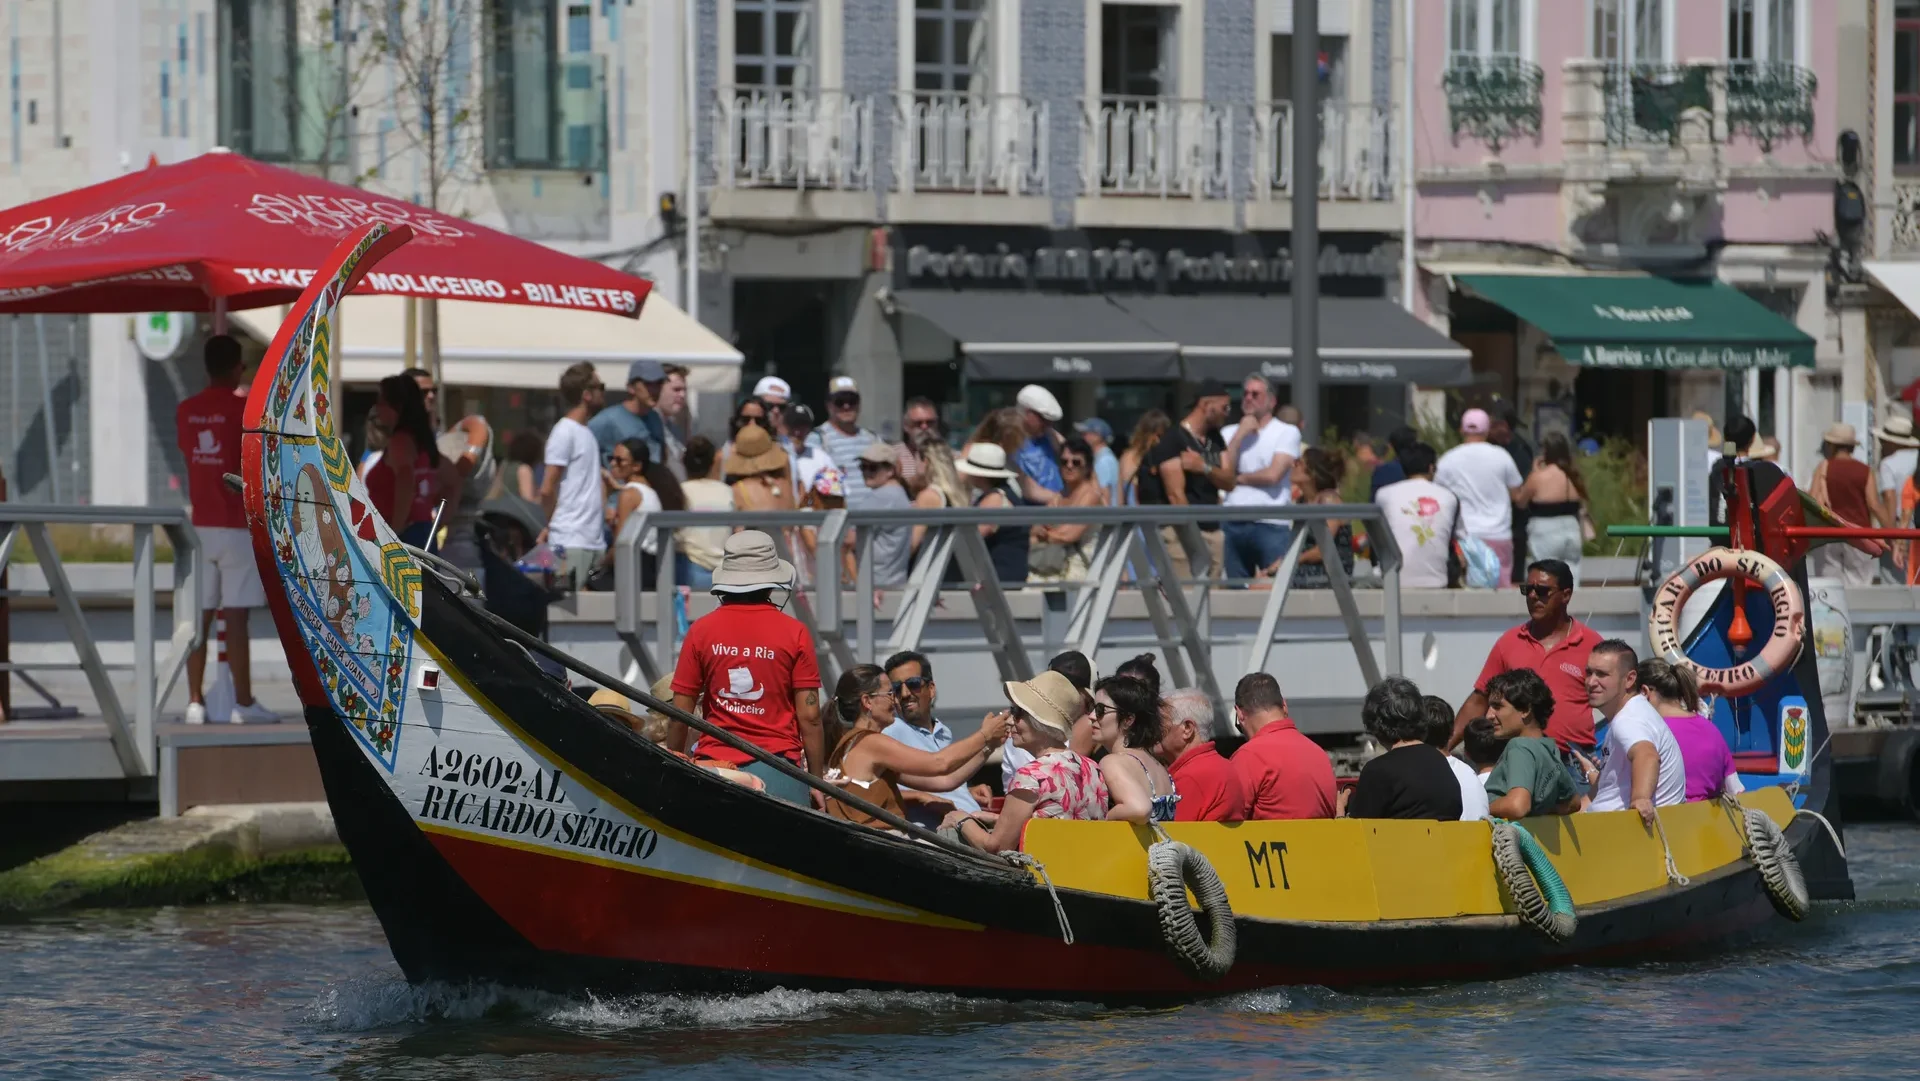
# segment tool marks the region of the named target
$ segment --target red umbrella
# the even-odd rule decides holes
[[[650,286],[646,280],[417,205],[262,163],[230,152],[211,152],[174,165],[159,165],[44,200],[0,211],[0,313],[209,311],[217,298],[235,310],[293,302],[341,238],[375,220],[410,227],[415,236],[354,291],[592,310],[635,317]]]

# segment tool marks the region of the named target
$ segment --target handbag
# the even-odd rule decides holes
[[[1069,545],[1062,542],[1053,542],[1049,541],[1030,546],[1028,562],[1029,573],[1045,576],[1057,576],[1063,574],[1067,568]]]

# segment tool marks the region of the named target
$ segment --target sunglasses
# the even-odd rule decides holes
[[[862,462],[859,467],[862,474],[876,472],[883,469],[890,468],[886,463],[866,462]]]
[[[916,676],[892,683],[892,689],[895,696],[907,692],[918,693],[931,684],[931,680],[925,677]]]
[[[1524,596],[1545,598],[1557,591],[1558,586],[1546,586],[1530,584],[1520,586],[1520,591]]]
[[[829,399],[829,405],[833,408],[854,408],[859,406],[861,400],[858,395],[840,394]]]
[[[1091,715],[1097,720],[1101,720],[1110,714],[1119,714],[1118,707],[1109,703],[1094,702],[1090,708]]]
[[[1060,461],[1060,467],[1065,468],[1071,467],[1078,468],[1085,468],[1087,463],[1084,459],[1075,457],[1063,457]]]

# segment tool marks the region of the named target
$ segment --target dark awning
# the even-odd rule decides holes
[[[1671,279],[1645,276],[1497,275],[1458,275],[1457,283],[1541,329],[1568,363],[1593,367],[1639,369],[1728,369],[1814,366],[1814,340],[1794,324],[1738,290],[1714,279]]]
[[[1042,294],[1007,290],[903,290],[895,296],[901,315],[902,359],[911,362],[950,360],[956,346],[964,358],[967,378],[992,381],[1025,381],[1085,378],[1153,381],[1179,378],[1179,346],[1103,296]]]
[[[1187,379],[1237,382],[1257,372],[1281,384],[1292,381],[1291,300],[1286,296],[1220,295],[1194,296],[1151,295],[1117,298],[1119,304],[1161,335],[1179,342]],[[1433,387],[1462,386],[1473,382],[1469,351],[1387,300],[1378,298],[1321,297],[1319,304],[1321,382],[1328,384],[1413,384]]]

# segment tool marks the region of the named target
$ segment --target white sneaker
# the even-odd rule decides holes
[[[262,704],[256,699],[254,703],[243,705],[236,704],[230,719],[231,724],[269,724],[278,723],[281,719],[279,715]]]
[[[184,722],[191,725],[204,725],[207,721],[207,712],[204,703],[189,703],[186,708]]]

